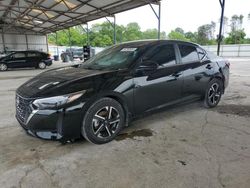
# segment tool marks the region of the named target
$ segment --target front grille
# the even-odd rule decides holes
[[[30,106],[31,102],[31,99],[24,98],[17,94],[16,97],[16,115],[18,119],[21,123],[25,124],[28,118],[32,111]]]

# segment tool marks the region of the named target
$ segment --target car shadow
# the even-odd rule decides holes
[[[139,122],[140,121],[147,119],[147,120],[152,119],[153,115],[155,120],[151,120],[154,121],[159,121],[156,119],[161,119],[162,115],[166,116],[175,116],[182,112],[184,112],[195,109],[202,108],[204,107],[200,101],[201,100],[196,100],[192,101],[188,101],[183,103],[172,105],[167,106],[163,108],[154,110],[149,112],[147,112],[133,119],[128,125],[128,126],[123,129],[120,133],[114,140],[119,141],[121,141],[127,139],[132,139],[137,136],[142,137],[149,137],[153,135],[153,131],[147,127],[138,129],[138,127],[136,126]],[[74,140],[69,141],[62,143],[62,145],[81,144],[87,142],[87,143],[89,142],[82,137],[81,138]]]

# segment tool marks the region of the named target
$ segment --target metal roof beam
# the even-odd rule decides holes
[[[8,8],[7,8],[2,17],[4,17],[2,18],[6,17],[11,10],[13,8],[10,7]],[[17,4],[15,3],[19,0],[13,0],[10,2],[10,6],[11,5]],[[2,6],[2,5],[1,4],[1,6]]]
[[[72,5],[66,3],[69,1],[63,0],[58,0],[52,3],[50,7],[47,7],[46,4],[47,0],[22,0],[28,5],[19,6],[18,0],[11,0],[10,5],[3,5],[0,9],[5,11],[4,13],[4,17],[2,17],[2,21],[5,22],[8,20],[8,22],[12,22],[11,26],[15,26],[19,27],[17,23],[30,24],[34,26],[30,28],[33,29],[35,33],[39,29],[39,33],[47,33],[54,32],[59,30],[66,29],[70,27],[82,24],[86,24],[87,22],[91,21],[108,16],[108,17],[124,11],[132,9],[149,4],[150,3],[159,5],[160,0],[131,0],[126,2],[126,3],[122,0],[114,0],[110,3],[103,6],[99,6],[98,3],[102,1],[96,1],[96,5],[90,2],[94,0],[75,0],[80,3],[75,3],[75,6],[70,6]],[[58,4],[62,4],[65,8],[66,11],[60,10],[54,10]],[[37,9],[38,14],[34,15],[30,13],[34,10],[32,9]],[[86,13],[81,13],[81,11],[76,11],[82,8],[83,6],[85,11],[86,8]],[[42,22],[44,23],[33,23],[34,19]],[[63,21],[58,21],[62,15],[64,17]],[[48,26],[41,26],[45,23],[49,23]],[[54,16],[47,15],[47,11],[52,14]],[[26,28],[25,25],[20,27]],[[8,28],[5,24],[5,29]],[[38,28],[36,31],[35,28]],[[11,12],[12,14],[8,14]]]

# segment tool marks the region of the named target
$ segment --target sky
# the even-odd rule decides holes
[[[219,27],[219,21],[221,10],[219,0],[162,0],[161,29],[167,33],[176,28],[177,27],[183,28],[185,32],[190,31],[195,32],[200,25],[211,23],[212,20],[217,23],[217,27]],[[140,26],[143,31],[150,28],[157,28],[158,23],[156,18],[154,14],[149,5],[146,6],[142,7],[121,13],[116,15],[117,20],[117,24],[121,25],[125,25],[131,22],[137,22]],[[248,15],[250,12],[250,0],[226,0],[225,7],[225,16],[229,18],[235,14],[240,14],[244,15],[244,19],[243,26],[248,37],[250,37],[250,20],[248,20]],[[90,25],[96,23],[100,23],[107,20],[101,19],[90,23]],[[158,11],[157,6],[155,6],[156,11]]]

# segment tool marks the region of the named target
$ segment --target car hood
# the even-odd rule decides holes
[[[66,67],[50,70],[40,74],[37,76],[28,81],[22,85],[17,89],[17,93],[22,96],[25,97],[29,98],[44,97],[44,95],[54,95],[57,93],[55,92],[50,92],[53,90],[57,90],[60,95],[70,93],[68,92],[75,92],[80,90],[81,89],[89,89],[87,88],[79,88],[79,84],[80,85],[83,87],[89,87],[82,83],[88,80],[88,84],[93,79],[89,79],[89,78],[93,78],[97,76],[114,72],[109,70],[110,71],[104,70],[106,71],[96,70],[90,70],[73,66],[71,67]],[[75,91],[73,86],[72,88],[72,84],[76,84],[74,83],[78,84],[75,88]]]

